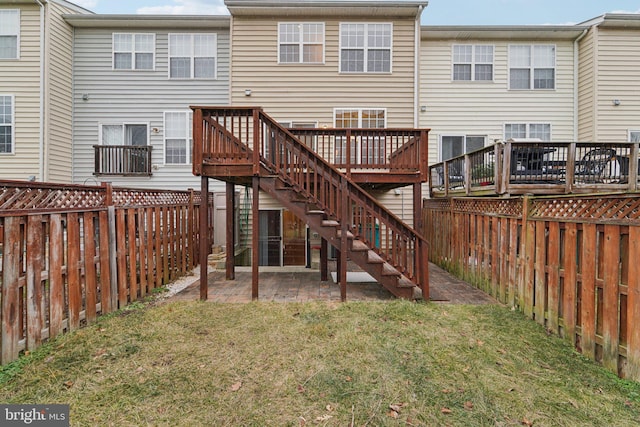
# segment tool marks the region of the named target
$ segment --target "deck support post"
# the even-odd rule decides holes
[[[200,278],[200,300],[206,301],[208,297],[208,257],[210,248],[209,241],[208,207],[209,203],[208,196],[208,187],[209,181],[207,176],[201,176],[201,198],[199,210],[199,232]]]
[[[252,300],[257,300],[259,292],[258,284],[259,274],[259,180],[259,176],[253,176],[252,181],[252,260],[251,258],[252,266]]]
[[[419,182],[413,184],[413,221],[414,229],[418,234],[422,236],[423,234],[422,207],[422,184]]]
[[[326,239],[322,238],[320,246],[320,274],[322,282],[328,281],[328,243]]]
[[[226,280],[235,280],[235,230],[236,226],[235,221],[235,187],[233,183],[227,182],[226,185]]]
[[[346,301],[347,269],[348,236],[348,224],[350,223],[348,202],[347,183],[343,176],[341,180],[340,191],[341,214],[340,225],[341,232],[340,237],[340,248],[338,260],[338,264],[339,266],[337,274],[339,278],[341,299],[342,303]]]

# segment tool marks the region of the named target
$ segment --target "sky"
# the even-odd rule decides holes
[[[422,25],[567,25],[576,24],[607,13],[640,13],[640,0],[471,0],[429,0],[429,4],[422,16]],[[154,14],[195,15],[210,14],[215,15],[228,14],[223,0],[69,0],[96,13],[105,14]]]

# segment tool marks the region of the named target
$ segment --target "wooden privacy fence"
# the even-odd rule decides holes
[[[425,234],[430,242],[430,259],[485,291],[504,303],[517,308],[549,330],[571,341],[576,349],[622,377],[640,381],[640,259],[640,194],[543,197],[529,197],[505,199],[487,198],[425,199]]]
[[[108,184],[95,186],[58,185],[0,180],[0,316],[2,324],[0,363],[5,364],[16,359],[23,350],[34,350],[45,340],[91,323],[96,317],[119,309],[183,275],[195,267],[199,258],[199,214],[200,194],[192,191],[171,191],[113,188]],[[209,218],[209,237],[211,237],[213,220]]]

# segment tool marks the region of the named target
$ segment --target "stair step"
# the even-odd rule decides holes
[[[354,237],[353,233],[352,233],[349,231],[348,230],[346,235],[348,240],[349,239],[353,239]],[[342,230],[338,230],[336,236],[337,238],[341,238],[341,234]]]
[[[382,275],[385,276],[401,276],[401,273],[396,269],[387,263],[385,263],[384,265],[383,263]]]
[[[356,251],[356,252],[360,251],[364,252],[365,251],[369,251],[370,249],[365,243],[359,240],[354,240],[352,244],[352,251]]]
[[[333,227],[338,226],[340,225],[338,221],[332,220],[323,220],[322,222],[322,226],[325,227]]]
[[[398,281],[397,287],[401,288],[405,288],[416,287],[417,285],[407,278],[405,276],[401,276]]]
[[[370,251],[369,249],[367,262],[370,263],[374,264],[375,263],[379,264],[383,264],[385,261],[377,254],[371,250]]]

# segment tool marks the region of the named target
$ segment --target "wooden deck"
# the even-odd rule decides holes
[[[638,176],[638,160],[639,144],[628,142],[617,143],[545,142],[508,142],[491,145],[477,151],[436,164],[429,168],[430,183],[429,184],[431,198],[470,196],[502,196],[528,194],[575,194],[613,192],[637,192],[639,187]]]

